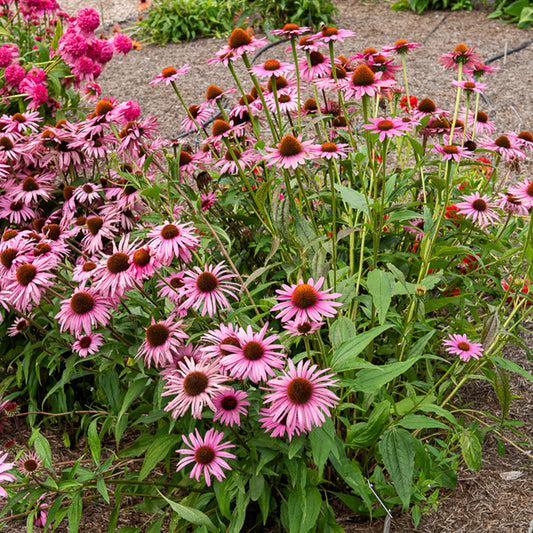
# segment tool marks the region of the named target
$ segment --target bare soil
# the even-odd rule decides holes
[[[338,52],[348,56],[366,48],[392,44],[399,39],[424,43],[424,48],[408,54],[409,90],[419,98],[430,97],[442,108],[452,107],[455,93],[451,85],[452,76],[436,62],[442,53],[451,51],[461,42],[474,47],[485,59],[507,52],[507,56],[492,62],[502,68],[485,78],[488,85],[481,107],[497,125],[501,132],[533,129],[533,45],[514,53],[510,51],[533,40],[532,30],[521,30],[496,20],[487,19],[487,11],[459,12],[429,12],[419,15],[409,12],[392,12],[388,2],[365,4],[357,0],[338,0],[337,26],[355,31],[357,35],[339,46]],[[516,376],[511,376],[512,393],[520,397],[511,406],[510,418],[523,421],[524,443],[517,448],[507,444],[505,456],[498,456],[495,437],[489,435],[483,443],[484,457],[481,472],[472,472],[464,468],[458,472],[459,481],[456,491],[446,496],[437,511],[424,516],[416,531],[409,515],[396,513],[390,525],[390,533],[420,532],[430,533],[531,533],[533,526],[533,474],[529,444],[533,438],[533,383]],[[176,137],[185,112],[169,87],[147,85],[166,66],[180,67],[188,62],[192,70],[178,82],[187,106],[203,101],[207,86],[212,83],[224,88],[234,86],[229,73],[224,66],[207,66],[206,62],[227,42],[220,39],[199,39],[192,42],[162,46],[150,45],[111,62],[98,80],[105,96],[112,96],[119,100],[136,99],[143,111],[157,117],[164,137]],[[93,7],[103,13],[103,30],[110,32],[113,23],[119,23],[125,32],[133,27],[137,17],[136,0],[66,0],[61,3],[63,9],[74,15],[81,7]],[[471,382],[463,393],[462,400],[473,409],[483,409],[499,416],[499,403],[492,389],[484,381]],[[111,507],[101,501],[87,502],[81,531],[87,533],[106,531]],[[363,523],[347,509],[339,509],[338,520],[347,533],[384,531],[384,519]],[[60,433],[46,436],[52,439],[57,461],[75,460],[83,451],[83,446],[74,450],[64,448]],[[141,526],[144,518],[129,510],[127,501],[118,525]],[[533,365],[521,351],[509,345],[506,355],[533,372]],[[20,522],[1,530],[10,533],[24,532],[26,527]],[[284,46],[278,46],[265,55],[264,59],[283,56]],[[533,338],[531,323],[524,336],[531,347]],[[1,446],[8,435],[2,435]]]

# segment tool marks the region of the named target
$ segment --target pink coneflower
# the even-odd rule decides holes
[[[259,65],[255,65],[250,68],[250,72],[262,78],[269,78],[274,75],[275,76],[285,76],[295,70],[294,64],[286,62],[281,62],[277,60],[266,60],[264,64]]]
[[[84,250],[91,256],[95,253],[103,249],[104,243],[103,239],[114,240],[117,230],[115,226],[116,222],[117,222],[115,218],[107,217],[93,216],[88,218],[87,216],[85,226],[81,228],[85,235],[82,240],[81,244]]]
[[[407,232],[414,236],[417,241],[419,241],[423,238],[424,234],[424,227],[425,223],[424,219],[420,218],[416,218],[409,221],[409,225],[403,225],[402,228]]]
[[[158,289],[158,297],[162,298],[167,297],[172,303],[177,304],[180,302],[183,295],[183,288],[184,284],[183,279],[183,272],[178,272],[160,280],[155,284]]]
[[[7,220],[12,224],[18,225],[28,220],[35,218],[35,211],[21,201],[14,201],[11,197],[5,196],[0,199],[0,219]]]
[[[362,126],[363,130],[367,130],[371,133],[379,134],[379,141],[382,142],[387,138],[391,138],[395,136],[403,136],[411,129],[410,125],[402,121],[403,120],[390,117],[385,118],[369,118],[369,123]]]
[[[271,312],[280,311],[276,316],[284,322],[294,317],[295,321],[311,321],[320,322],[322,318],[334,316],[337,312],[335,307],[341,307],[343,303],[328,301],[343,295],[339,293],[334,293],[328,294],[331,289],[324,290],[320,290],[325,280],[322,276],[316,283],[311,277],[306,284],[300,279],[298,284],[289,285],[283,284],[281,289],[277,289],[279,303],[275,305],[271,308]]]
[[[263,157],[269,167],[276,165],[282,168],[291,168],[295,169],[309,159],[314,157],[316,150],[316,145],[313,144],[313,141],[302,141],[301,134],[297,138],[290,134],[286,134],[281,140],[276,148],[267,147],[266,150],[269,152]]]
[[[24,263],[30,262],[28,255],[29,254],[28,245],[26,241],[22,239],[15,239],[5,242],[0,245],[0,277],[15,277],[15,272],[17,267]]]
[[[465,148],[460,146],[454,145],[440,145],[439,143],[435,143],[433,148],[430,150],[433,152],[442,154],[442,160],[450,160],[452,159],[459,163],[461,159],[468,158],[466,159],[472,158],[472,154]]]
[[[313,426],[321,426],[330,415],[329,409],[338,404],[339,398],[328,388],[335,386],[338,380],[334,378],[334,374],[325,374],[328,369],[319,370],[316,365],[311,365],[309,360],[298,362],[297,367],[289,358],[288,363],[288,370],[284,371],[282,375],[268,381],[266,387],[267,393],[263,399],[264,403],[271,403],[270,412],[275,420],[283,420],[289,433],[294,434],[295,428],[300,432],[310,432]]]
[[[20,456],[16,463],[19,471],[26,475],[31,474],[38,471],[42,466],[42,461],[38,454],[34,451],[24,451]]]
[[[189,106],[187,114],[180,124],[180,128],[185,132],[198,131],[198,127],[200,127],[207,122],[214,112],[213,108],[205,102],[199,105],[193,105]]]
[[[14,463],[7,463],[6,459],[8,455],[6,452],[5,454],[0,456],[0,481],[1,483],[14,481],[16,478],[14,475],[7,473],[10,469],[11,470],[15,467]],[[8,497],[6,490],[0,485],[0,497]]]
[[[44,257],[39,257],[32,262],[19,265],[14,272],[12,277],[7,278],[3,289],[11,294],[10,299],[10,303],[22,312],[33,304],[38,305],[45,289],[53,284],[55,276],[51,271],[55,266],[55,263],[48,258]]]
[[[219,329],[210,330],[200,338],[202,341],[210,344],[204,345],[201,349],[205,357],[214,358],[221,360],[221,368],[224,370],[223,357],[230,354],[223,345],[232,345],[236,347],[241,347],[241,343],[238,334],[238,328],[233,324],[231,323],[227,326],[221,323],[218,328]]]
[[[129,234],[125,234],[117,244],[113,241],[113,253],[108,255],[104,255],[97,265],[92,278],[94,288],[101,294],[105,296],[115,296],[122,297],[126,291],[132,289],[135,285],[135,278],[132,271],[131,258],[137,242],[129,243]]]
[[[533,206],[533,180],[529,182],[527,178],[520,183],[514,186],[508,188],[508,192],[511,194],[529,208]]]
[[[34,172],[21,181],[17,188],[13,190],[13,200],[21,202],[28,205],[41,199],[46,200],[50,199],[52,190],[54,189],[48,176],[44,177],[37,172]]]
[[[482,196],[477,190],[471,194],[459,197],[465,201],[456,203],[458,209],[458,213],[463,215],[467,218],[472,220],[481,227],[486,227],[488,224],[500,222],[500,218],[498,214],[494,209],[496,207],[495,203],[490,200],[488,196],[484,194]]]
[[[196,231],[191,222],[181,223],[168,221],[163,224],[156,227],[146,235],[153,238],[148,242],[148,246],[156,251],[156,257],[164,266],[169,266],[175,257],[186,264],[192,258],[191,251],[196,249],[199,244],[199,237],[193,233]]]
[[[220,420],[222,424],[232,427],[235,424],[240,427],[240,415],[247,416],[247,407],[251,404],[247,399],[247,394],[243,391],[239,390],[229,389],[216,395],[213,402],[215,407],[215,414],[212,421]]]
[[[202,316],[208,314],[211,318],[219,309],[230,310],[231,307],[227,299],[226,295],[238,299],[236,292],[239,288],[239,285],[228,280],[235,278],[235,274],[231,273],[225,266],[224,261],[214,267],[208,264],[202,269],[196,265],[193,270],[184,272],[183,279],[184,284],[183,293],[186,298],[181,305],[182,310],[192,308],[200,312]]]
[[[448,112],[436,106],[436,104],[429,98],[425,98],[418,101],[416,107],[412,109],[413,113],[413,118],[419,120],[426,116],[431,115],[437,115],[442,118],[446,118],[449,114]]]
[[[210,191],[206,194],[201,193],[200,197],[201,203],[201,208],[203,212],[210,210],[216,204],[217,200],[217,196],[215,192],[214,191]]]
[[[263,417],[258,419],[261,424],[261,428],[265,430],[265,432],[272,432],[270,435],[271,438],[288,436],[289,442],[292,440],[293,435],[299,435],[300,431],[297,427],[289,429],[286,424],[286,418],[276,419],[272,410],[270,405],[269,407],[260,409],[259,413]]]
[[[244,379],[248,378],[255,383],[268,378],[266,377],[275,375],[274,369],[282,369],[285,354],[275,350],[282,350],[285,346],[274,343],[279,339],[278,335],[273,334],[266,338],[265,336],[268,326],[267,322],[259,332],[254,332],[249,325],[246,330],[240,329],[237,333],[237,337],[240,345],[236,347],[234,342],[229,342],[220,346],[221,349],[228,353],[222,357],[221,364],[225,370],[229,371],[230,376],[236,379]]]
[[[406,54],[408,51],[416,49],[421,47],[424,45],[421,43],[410,43],[406,40],[400,39],[392,46],[383,46],[382,51],[386,53],[394,52],[400,55]]]
[[[257,48],[261,48],[267,44],[266,39],[258,39],[251,35],[241,28],[235,28],[229,37],[227,45],[218,51],[216,55],[218,60],[226,60],[234,61],[246,53],[253,53]]]
[[[92,334],[82,336],[75,341],[72,345],[73,351],[77,353],[80,357],[84,358],[90,355],[98,352],[103,343],[103,338],[101,334],[95,333],[90,333]]]
[[[270,33],[277,35],[287,35],[291,37],[293,36],[300,35],[307,32],[311,31],[311,27],[301,27],[292,23],[288,23],[283,26],[283,28],[279,29],[270,30]]]
[[[518,159],[526,159],[526,154],[520,149],[519,145],[512,136],[502,135],[497,138],[498,139],[493,140],[485,136],[479,140],[479,147],[488,149],[493,151],[500,155],[505,161],[512,161]]]
[[[528,131],[523,131],[517,134],[513,132],[508,132],[507,135],[514,138],[515,143],[521,148],[526,147],[533,151],[533,134]]]
[[[310,335],[319,330],[321,326],[325,324],[325,322],[317,322],[305,320],[306,321],[288,320],[284,325],[285,330],[292,336],[306,336]]]
[[[320,47],[324,47],[327,45],[321,41],[317,41],[311,38],[311,36],[302,36],[299,41],[295,48],[301,50],[308,52],[317,52]],[[288,52],[292,50],[290,47],[285,50]]]
[[[224,90],[219,87],[215,85],[209,85],[206,91],[206,102],[212,105],[221,98],[227,95],[234,93],[236,90],[235,86],[229,89]]]
[[[474,93],[472,92],[481,93],[487,88],[486,84],[479,82],[474,81],[472,77],[470,77],[469,81],[452,80],[452,84],[463,89],[468,93]]]
[[[111,300],[100,295],[92,288],[75,291],[70,297],[61,302],[61,308],[55,318],[59,320],[60,330],[62,332],[68,329],[72,335],[78,337],[83,330],[86,335],[91,335],[91,327],[100,325],[105,326],[109,321],[111,313]]]
[[[469,48],[463,43],[459,43],[451,53],[446,53],[441,55],[438,62],[448,69],[458,70],[459,64],[463,64],[463,72],[473,71],[476,66],[482,62],[474,51],[475,47]]]
[[[329,76],[332,68],[330,60],[320,52],[316,51],[311,51],[309,54],[309,58],[305,57],[298,64],[299,70],[301,75],[307,82],[311,82],[314,79]]]
[[[235,124],[231,124],[221,119],[216,119],[213,123],[212,129],[212,133],[209,137],[205,139],[205,144],[214,143],[218,143],[224,139],[234,137],[240,137],[244,133],[245,129],[245,124]]]
[[[248,168],[252,168],[262,157],[252,148],[242,151],[234,147],[231,147],[226,149],[224,156],[215,163],[214,166],[222,174],[226,173],[229,174],[235,174],[239,173],[239,169],[244,170]]]
[[[389,59],[383,54],[374,54],[365,61],[365,64],[375,73],[381,73],[381,79],[393,79],[396,72],[400,71],[403,67],[401,65],[394,63],[394,59]]]
[[[217,431],[213,428],[207,431],[203,439],[196,427],[195,433],[190,433],[187,438],[184,434],[182,438],[188,449],[181,449],[176,452],[187,456],[178,462],[176,470],[178,471],[190,463],[195,463],[191,472],[190,479],[195,478],[198,482],[203,473],[207,486],[211,486],[211,474],[220,482],[226,477],[222,469],[232,470],[225,459],[236,459],[235,455],[224,450],[235,446],[233,444],[221,442],[224,436],[223,432]]]
[[[483,349],[482,344],[470,342],[466,335],[451,334],[448,339],[444,340],[443,343],[447,352],[453,355],[458,355],[463,361],[468,362],[472,356],[477,360],[483,355]]]
[[[339,29],[332,27],[324,26],[321,31],[311,36],[312,39],[316,39],[321,41],[327,43],[335,41],[344,42],[344,38],[351,37],[356,35],[353,31],[345,29]]]
[[[337,91],[341,88],[343,81],[348,77],[348,73],[344,67],[338,64],[335,64],[335,69],[332,69],[328,77],[321,78],[314,80],[314,84],[318,89],[325,90]]]
[[[37,133],[39,129],[39,125],[42,120],[37,111],[31,112],[26,111],[22,113],[18,112],[12,115],[3,114],[0,120],[4,125],[3,130],[7,133],[18,133],[22,134],[29,130],[33,133]]]
[[[334,159],[339,160],[346,159],[352,150],[352,149],[348,144],[344,143],[325,142],[316,149],[315,157],[321,159],[330,160]]]
[[[488,115],[484,112],[479,110],[476,114],[469,112],[468,117],[468,126],[472,128],[476,134],[483,134],[492,135],[496,130],[496,126],[494,122],[489,120]],[[466,110],[464,107],[458,117],[462,122],[466,122]]]
[[[509,213],[519,216],[527,216],[529,213],[529,209],[532,205],[532,201],[526,201],[520,198],[513,194],[509,191],[506,192],[498,193],[499,199],[497,202],[499,208]]]
[[[93,183],[86,183],[78,187],[73,191],[72,195],[75,200],[81,203],[85,203],[89,204],[96,200],[101,198],[100,194],[103,190],[101,186],[97,184]]]
[[[76,265],[73,271],[72,279],[80,284],[80,287],[84,286],[87,280],[91,279],[93,275],[97,265],[94,261],[83,261]]]
[[[154,362],[154,366],[161,366],[174,363],[173,355],[179,349],[182,340],[188,339],[188,335],[182,329],[183,324],[181,320],[177,322],[172,316],[166,319],[157,323],[152,316],[152,324],[146,329],[145,338],[137,353],[136,358],[144,357],[145,366],[150,367]]]
[[[273,113],[279,112],[284,114],[288,113],[297,112],[299,105],[297,92],[296,88],[282,92],[284,93],[277,95],[276,99],[273,93],[265,94],[265,101],[269,110]]]
[[[179,69],[177,69],[171,66],[167,67],[162,70],[161,74],[157,75],[149,84],[152,85],[160,83],[164,83],[168,86],[173,82],[181,75],[187,73],[190,65],[186,64]]]
[[[203,360],[197,362],[190,357],[179,361],[175,372],[166,376],[166,380],[162,396],[175,396],[163,410],[171,413],[172,418],[180,418],[190,409],[192,417],[201,420],[203,408],[207,405],[211,410],[216,411],[213,401],[214,395],[228,388],[224,384],[228,378],[220,370],[219,361]]]
[[[18,335],[30,326],[30,322],[25,318],[21,317],[16,317],[12,325],[7,329],[7,334],[12,337]]]
[[[365,95],[372,97],[379,93],[381,89],[393,87],[396,83],[395,80],[391,79],[386,80],[382,79],[381,73],[374,73],[371,68],[363,64],[357,67],[350,78],[342,84],[342,89],[344,90],[346,99],[360,99]]]
[[[132,245],[132,251],[130,254],[131,274],[135,279],[139,281],[153,277],[155,273],[160,269],[161,263],[155,258],[155,251],[146,245],[138,248]]]

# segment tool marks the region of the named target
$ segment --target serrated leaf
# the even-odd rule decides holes
[[[355,337],[356,331],[355,325],[352,320],[345,316],[339,316],[333,323],[330,328],[329,337],[334,349],[338,348],[342,343],[351,339]]]
[[[402,502],[405,511],[409,508],[411,496],[411,489],[414,472],[414,462],[415,454],[412,441],[416,439],[406,430],[394,427],[387,430],[383,435],[379,445],[379,449],[382,456],[384,465],[388,472],[394,484],[395,489]]]
[[[397,424],[402,427],[408,429],[437,428],[446,430],[451,429],[447,425],[437,420],[427,416],[414,414],[409,414],[403,418],[398,421]]]
[[[97,429],[97,420],[95,419],[90,423],[88,430],[88,442],[92,458],[96,465],[98,466],[100,465],[101,445],[100,440]]]
[[[345,203],[350,207],[357,210],[369,215],[368,204],[365,196],[361,193],[352,189],[339,184],[335,184],[335,189],[339,192],[340,196]]]
[[[367,278],[367,288],[372,297],[376,309],[378,314],[380,325],[384,324],[394,291],[395,282],[392,274],[380,269],[375,269],[370,271]]]
[[[161,192],[161,188],[156,184],[154,184],[154,185],[145,189],[140,192],[141,195],[152,198],[156,200],[158,200],[160,196]]]
[[[477,436],[473,433],[465,429],[461,434],[459,441],[461,450],[462,456],[467,466],[470,470],[477,471],[481,470],[481,465],[482,449],[481,444]]]
[[[172,501],[165,496],[157,489],[156,490],[161,496],[170,506],[172,510],[182,518],[192,524],[207,527],[208,530],[214,533],[218,533],[218,530],[208,516],[199,510]]]
[[[71,502],[68,508],[68,513],[69,533],[76,533],[78,532],[81,519],[82,511],[83,504],[80,492],[76,492],[73,497]]]
[[[393,324],[385,324],[387,325],[378,326],[360,334],[349,340],[342,343],[337,350],[334,351],[330,364],[336,372],[340,372],[364,367],[372,364],[362,360],[357,357],[370,343],[375,338],[390,328]]]
[[[383,386],[408,370],[420,358],[412,358],[406,361],[393,363],[385,365],[373,365],[360,369],[352,386],[352,391],[359,391],[367,393],[372,393],[376,392]]]

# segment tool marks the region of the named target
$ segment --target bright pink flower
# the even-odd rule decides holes
[[[281,62],[277,60],[268,60],[264,63],[259,65],[255,65],[250,68],[250,72],[262,78],[269,78],[272,76],[285,76],[295,70],[294,64],[286,62]]]
[[[202,341],[210,344],[202,346],[201,350],[205,357],[218,359],[220,360],[222,369],[224,369],[224,364],[223,357],[230,354],[223,345],[230,344],[236,347],[240,347],[241,343],[238,336],[238,328],[233,324],[231,323],[227,326],[221,323],[218,328],[219,329],[210,330],[200,338]]]
[[[344,91],[346,98],[359,100],[365,95],[372,97],[378,94],[383,89],[392,87],[396,85],[396,81],[392,79],[383,80],[381,73],[374,73],[371,68],[363,64],[357,67],[350,78],[344,81],[341,87]]]
[[[98,352],[103,343],[103,338],[101,334],[95,333],[90,333],[92,334],[82,336],[75,341],[72,346],[73,351],[77,353],[80,357],[84,358],[88,355],[93,354]]]
[[[148,243],[149,247],[157,251],[156,257],[164,266],[169,266],[175,257],[186,264],[191,258],[191,251],[196,249],[199,244],[199,237],[193,233],[196,231],[191,222],[182,224],[175,222],[167,221],[166,223],[155,227],[147,236],[152,238]]]
[[[174,363],[173,356],[180,346],[182,340],[188,339],[188,335],[182,329],[183,325],[182,321],[176,321],[173,316],[158,322],[152,317],[152,324],[146,329],[145,340],[139,348],[136,358],[144,357],[144,362],[147,367],[152,366],[152,361],[156,367]]]
[[[298,25],[290,23],[286,23],[282,29],[278,29],[270,30],[270,33],[277,35],[284,35],[293,36],[300,35],[307,32],[311,31],[311,27],[299,27]]]
[[[86,335],[90,335],[92,327],[96,327],[99,325],[105,326],[109,321],[111,313],[111,299],[99,295],[94,289],[90,288],[88,289],[75,291],[70,297],[61,302],[61,308],[59,312],[55,317],[59,322],[61,332],[69,330],[71,334],[77,337],[84,331]]]
[[[386,46],[382,47],[382,51],[386,53],[394,52],[400,55],[406,54],[408,51],[416,49],[421,47],[424,45],[421,43],[410,43],[407,41],[402,39],[397,41],[393,46]]]
[[[232,470],[225,459],[236,459],[235,455],[224,450],[235,446],[233,444],[221,442],[224,436],[223,432],[216,431],[213,427],[207,431],[203,439],[196,427],[195,433],[189,433],[188,438],[183,434],[182,438],[188,449],[181,449],[176,452],[187,456],[178,462],[176,471],[191,463],[195,463],[191,472],[190,479],[195,478],[198,482],[203,473],[207,486],[211,485],[210,475],[213,475],[218,481],[222,481],[226,476],[222,469]]]
[[[100,18],[98,13],[95,9],[91,8],[83,8],[78,11],[75,22],[76,26],[80,28],[84,32],[88,33],[93,32],[97,29],[100,23]]]
[[[482,93],[486,88],[486,84],[479,82],[475,82],[471,76],[469,81],[465,81],[453,80],[452,84],[463,89],[467,92],[470,93],[474,92],[478,93]]]
[[[213,421],[219,420],[223,424],[231,427],[235,424],[240,426],[240,415],[247,416],[247,408],[251,403],[246,399],[247,395],[244,391],[231,389],[218,393],[214,399],[215,413]]]
[[[192,271],[185,271],[183,275],[183,293],[186,298],[181,305],[181,309],[187,309],[192,308],[200,312],[202,316],[207,314],[211,317],[219,310],[230,310],[231,308],[226,296],[227,295],[233,298],[238,299],[236,292],[239,288],[239,284],[227,280],[235,279],[235,275],[226,268],[223,261],[214,267],[208,264],[202,269],[196,265]]]
[[[270,403],[270,413],[275,421],[282,420],[289,433],[294,434],[296,430],[305,433],[311,431],[313,426],[321,426],[330,415],[329,409],[338,404],[339,399],[329,388],[335,386],[338,380],[334,378],[334,374],[325,374],[328,369],[319,370],[316,365],[311,365],[309,360],[299,362],[296,367],[290,358],[288,364],[288,370],[281,375],[268,381],[265,389],[267,393],[264,398],[264,403]]]
[[[463,147],[455,145],[440,145],[439,143],[435,143],[434,147],[431,150],[431,152],[440,153],[443,160],[449,160],[453,159],[458,163],[461,159],[468,158],[466,159],[472,158],[472,154],[468,150]]]
[[[403,136],[411,129],[410,125],[402,121],[403,120],[390,117],[385,118],[369,118],[369,123],[362,126],[363,129],[379,135],[379,141],[382,142],[387,138],[391,138],[395,136]]]
[[[256,49],[261,48],[267,44],[266,38],[258,39],[251,35],[241,28],[235,28],[232,32],[228,40],[228,44],[217,52],[217,57],[208,61],[208,63],[215,61],[226,61],[224,60],[234,61],[246,53],[253,53]]]
[[[15,467],[14,463],[7,463],[6,460],[8,454],[6,453],[0,456],[0,481],[1,483],[14,481],[16,478],[14,475],[7,473],[10,469],[11,470]],[[6,490],[0,485],[0,497],[8,497]]]
[[[324,26],[319,33],[312,35],[311,38],[327,43],[335,41],[344,42],[344,38],[351,37],[356,35],[353,31],[345,29],[339,29],[332,27]]]
[[[516,185],[509,187],[508,192],[514,196],[517,199],[522,202],[525,206],[529,208],[533,206],[533,180],[529,181],[526,177],[522,182]]]
[[[122,33],[116,33],[113,39],[113,45],[116,53],[121,53],[125,55],[130,52],[133,46],[132,40],[129,36]]]
[[[458,213],[463,215],[467,218],[472,220],[482,228],[492,223],[496,223],[500,221],[500,217],[494,209],[496,207],[495,203],[490,200],[488,196],[484,194],[482,196],[477,190],[471,194],[462,196],[460,197],[465,201],[456,203],[458,209]]]
[[[451,334],[448,339],[444,340],[443,343],[447,352],[453,355],[459,355],[461,360],[468,362],[472,356],[477,360],[483,355],[483,349],[482,344],[470,342],[466,335]]]
[[[277,289],[279,303],[275,305],[271,308],[271,312],[279,311],[275,318],[280,318],[284,322],[294,317],[296,321],[311,321],[320,322],[323,317],[333,317],[337,312],[336,307],[341,307],[343,303],[328,301],[343,296],[339,293],[334,293],[328,294],[331,289],[324,290],[320,290],[324,282],[324,277],[322,277],[315,283],[311,277],[306,284],[300,279],[298,284],[289,285],[283,284],[281,289]]]
[[[189,65],[185,63],[180,69],[176,69],[172,66],[164,68],[161,73],[154,78],[149,84],[152,85],[160,83],[163,83],[168,86],[173,82],[180,76],[186,73],[189,69]]]
[[[229,378],[221,373],[218,361],[202,360],[198,362],[191,358],[185,358],[178,363],[176,371],[166,376],[166,380],[162,396],[175,396],[163,410],[170,413],[176,419],[181,417],[190,409],[192,417],[201,420],[203,408],[207,405],[211,410],[215,411],[213,400],[216,394],[228,388],[224,384]]]
[[[246,330],[241,329],[237,332],[238,346],[233,341],[221,345],[220,349],[227,353],[221,360],[221,365],[234,379],[244,379],[248,378],[255,383],[275,375],[274,369],[282,369],[285,356],[283,352],[276,350],[284,350],[284,345],[274,343],[280,338],[275,334],[265,338],[268,325],[267,322],[259,332],[254,332],[249,325]]]
[[[317,322],[305,320],[304,321],[288,320],[284,325],[285,330],[292,336],[306,336],[310,335],[319,330],[321,326],[325,324],[325,322]]]
[[[281,140],[276,148],[267,147],[268,154],[263,157],[269,167],[276,165],[281,168],[291,168],[295,169],[309,159],[311,159],[315,156],[317,146],[313,144],[313,141],[302,141],[301,134],[297,138],[290,134],[286,134]]]

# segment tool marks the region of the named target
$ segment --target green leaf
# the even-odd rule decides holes
[[[505,420],[509,412],[511,402],[516,396],[512,394],[509,384],[509,375],[501,368],[497,366],[495,369],[493,387],[500,403],[501,411],[501,423]]]
[[[78,533],[82,512],[82,508],[83,504],[80,492],[76,492],[72,499],[72,500],[68,509],[68,513],[69,533]]]
[[[342,343],[351,339],[356,336],[356,329],[354,324],[352,320],[345,316],[339,316],[332,324],[330,328],[329,334],[330,340],[334,348],[335,349],[339,347]]]
[[[387,399],[383,401],[375,404],[371,412],[367,422],[362,422],[352,425],[348,430],[346,441],[347,445],[355,449],[359,449],[371,446],[377,441],[389,419],[391,405]]]
[[[373,299],[379,318],[380,325],[384,324],[394,290],[395,283],[393,275],[389,272],[384,271],[380,269],[375,269],[369,272],[367,280],[367,288]]]
[[[103,388],[111,407],[114,414],[118,414],[121,406],[120,391],[119,380],[118,375],[115,369],[111,369],[102,377],[101,382],[102,388]]]
[[[396,491],[402,502],[404,510],[408,509],[411,497],[411,489],[414,472],[414,461],[415,455],[413,443],[416,438],[411,435],[408,431],[394,427],[385,431],[379,444],[379,450],[382,456],[384,465],[388,472],[393,482]]]
[[[376,392],[383,386],[408,370],[420,358],[412,358],[406,361],[393,363],[381,366],[372,365],[371,367],[364,368],[359,371],[352,386],[352,391],[361,391],[367,393],[372,393]]]
[[[259,475],[251,477],[249,482],[250,492],[250,497],[252,501],[257,501],[260,497],[264,490],[265,484],[265,480],[263,475],[259,473]]]
[[[156,490],[161,496],[170,506],[172,510],[182,518],[192,524],[207,527],[208,530],[214,533],[218,533],[218,530],[208,516],[199,510],[174,502],[166,497],[157,489]]]
[[[146,533],[160,533],[162,528],[165,517],[166,516],[162,516],[162,517],[152,524],[146,531]]]
[[[143,190],[142,190],[140,194],[154,199],[157,200],[159,199],[161,191],[161,188],[156,184],[154,184],[154,185]]]
[[[100,440],[97,429],[97,420],[95,419],[90,423],[88,430],[88,441],[91,454],[93,460],[98,467],[100,465],[101,447]]]
[[[106,502],[106,503],[110,504],[110,500],[108,492],[106,486],[105,481],[101,478],[99,479],[98,479],[96,483],[96,487],[98,491]]]
[[[369,215],[368,205],[365,196],[361,193],[352,189],[336,183],[335,188],[339,193],[343,201],[350,207],[357,210]]]
[[[346,371],[373,365],[356,357],[370,344],[370,342],[382,333],[392,327],[392,324],[378,326],[360,334],[349,340],[342,343],[337,350],[334,351],[330,364],[336,372]]]
[[[461,434],[459,440],[462,456],[467,466],[470,470],[477,471],[481,470],[481,463],[482,449],[481,444],[477,436],[473,433],[465,429]]]
[[[120,423],[122,418],[129,407],[146,388],[150,380],[144,378],[140,378],[135,381],[131,383],[123,399],[121,408],[118,414],[117,421],[115,429],[115,437],[118,443],[125,429],[124,425]]]
[[[32,428],[32,434],[28,442],[28,446],[31,446],[33,444],[36,452],[43,461],[45,466],[51,469],[52,467],[52,456],[51,449],[50,445],[48,441],[44,436],[40,434],[39,428]]]
[[[307,488],[305,492],[297,491],[292,491],[289,497],[287,505],[288,507],[289,529],[290,533],[306,533],[316,526],[317,521],[321,506],[322,500],[320,493],[316,487],[312,486]]]
[[[309,436],[311,447],[311,451],[314,464],[317,466],[320,477],[322,477],[324,467],[329,457],[329,455],[334,445],[333,439],[320,427],[314,427]]]
[[[511,372],[515,372],[528,380],[533,382],[533,375],[514,362],[506,359],[500,356],[493,355],[492,360],[495,365]]]
[[[155,439],[148,449],[141,468],[138,479],[140,481],[144,480],[147,476],[155,467],[159,462],[165,459],[172,448],[176,446],[180,439],[178,435],[166,435]]]
[[[410,414],[401,419],[397,423],[398,425],[406,429],[433,428],[445,429],[446,430],[451,429],[447,425],[441,422],[430,417],[424,415]]]

